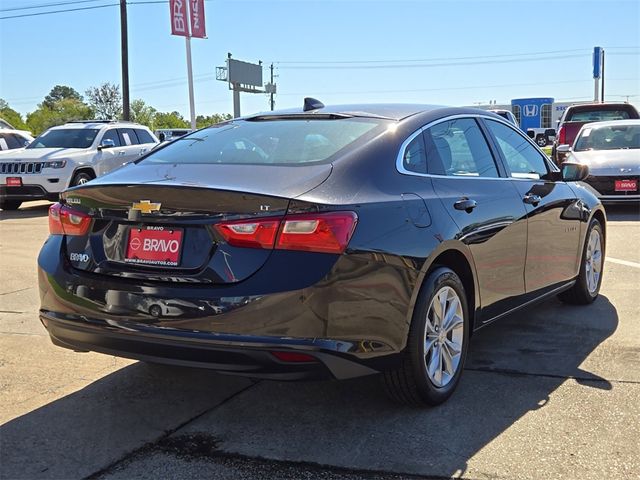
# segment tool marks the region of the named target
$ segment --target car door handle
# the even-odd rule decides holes
[[[477,206],[477,202],[474,200],[465,197],[460,199],[454,203],[454,208],[457,210],[463,210],[467,212],[467,213],[471,213],[473,209]]]
[[[139,155],[143,155],[147,150],[148,149],[144,148],[140,150]]]
[[[538,195],[532,194],[528,194],[523,197],[523,202],[531,205],[536,206],[541,202],[541,197]]]
[[[122,156],[126,154],[126,152],[124,151],[120,151],[119,150],[118,155]]]

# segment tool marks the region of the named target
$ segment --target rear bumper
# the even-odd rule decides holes
[[[41,310],[40,317],[55,345],[78,351],[92,351],[145,361],[192,367],[213,369],[219,372],[250,377],[283,380],[322,379],[343,379],[374,374],[378,371],[361,363],[347,353],[352,346],[346,342],[322,339],[302,339],[271,337],[263,337],[179,331],[121,321],[110,321],[82,318],[72,315],[64,315]],[[305,362],[285,362],[278,359],[272,352],[297,352],[312,356],[316,360]]]

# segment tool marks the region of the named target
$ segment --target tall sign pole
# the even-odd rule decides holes
[[[593,67],[594,89],[594,102],[599,102],[600,81],[602,74],[602,67],[603,49],[600,47],[594,47],[593,56]]]
[[[130,109],[129,86],[128,57],[128,38],[127,17],[126,0],[120,0],[121,39],[122,90],[123,111],[122,115],[124,121],[130,121]]]
[[[191,129],[196,129],[196,122],[192,67],[191,46],[191,37],[202,38],[206,38],[206,32],[204,10],[204,0],[169,0],[172,34],[185,37],[188,80]]]

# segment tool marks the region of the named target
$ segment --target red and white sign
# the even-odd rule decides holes
[[[638,187],[638,185],[637,180],[633,179],[629,180],[616,180],[615,183],[615,191],[637,191]]]
[[[191,36],[198,38],[206,38],[205,16],[204,7],[204,0],[190,0],[190,16]]]
[[[171,29],[172,35],[175,35],[188,37],[189,35],[187,19],[188,15],[187,8],[187,2],[190,0],[169,0],[170,7]]]
[[[7,177],[6,180],[6,185],[9,187],[18,187],[22,186],[22,181],[21,177]]]
[[[145,229],[131,228],[130,231],[125,259],[125,262],[143,264],[165,266],[178,266],[182,240],[183,231],[179,229],[166,229],[163,227],[148,227]]]

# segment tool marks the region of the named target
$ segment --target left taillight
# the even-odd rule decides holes
[[[59,203],[54,203],[49,209],[49,231],[51,235],[59,235],[80,236],[88,233],[91,223],[91,217],[87,214],[83,212],[79,212]]]
[[[220,233],[228,244],[238,247],[306,251],[312,252],[340,254],[344,252],[354,232],[358,216],[353,212],[342,211],[311,214],[302,214],[288,215],[283,218],[266,218],[217,223],[214,228]]]

